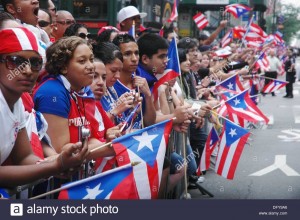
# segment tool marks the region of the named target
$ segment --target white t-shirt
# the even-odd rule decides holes
[[[10,154],[14,146],[19,130],[20,130],[25,127],[26,124],[25,115],[24,116],[25,111],[24,107],[22,103],[22,100],[20,99],[15,103],[13,112],[12,113],[4,97],[3,96],[1,89],[0,91],[0,165],[5,161]]]

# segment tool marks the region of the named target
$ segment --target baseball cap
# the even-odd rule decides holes
[[[143,18],[147,16],[147,13],[143,12],[139,12],[139,11],[136,7],[132,6],[128,6],[123,8],[118,12],[117,19],[119,23],[120,23],[124,21],[125,19],[130,18],[135,16],[140,15],[141,18]]]
[[[31,50],[36,52],[39,53],[39,44],[38,40],[34,34],[29,30],[27,28],[21,27],[17,27],[19,28],[12,28],[4,29],[0,31],[0,38],[1,42],[0,47],[0,54],[3,54],[17,52],[25,50]]]

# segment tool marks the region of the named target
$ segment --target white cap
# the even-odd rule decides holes
[[[140,15],[141,18],[143,18],[147,16],[147,13],[143,12],[140,13],[138,9],[136,7],[132,6],[128,6],[126,7],[125,7],[118,12],[117,19],[119,23],[123,22],[125,19],[130,18],[135,16]]]

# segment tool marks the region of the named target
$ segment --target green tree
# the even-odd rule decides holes
[[[298,34],[297,33],[300,29],[300,19],[299,15],[300,11],[300,8],[290,4],[287,5],[283,4],[281,6],[281,11],[276,11],[276,16],[283,15],[284,19],[283,24],[284,28],[279,31],[284,34],[283,39],[289,44],[292,38],[297,36]],[[266,18],[267,33],[271,33],[273,29],[273,15],[271,15]],[[277,23],[276,26],[275,31],[277,28]]]

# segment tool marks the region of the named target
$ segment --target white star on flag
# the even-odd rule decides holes
[[[236,98],[237,99],[233,100],[235,104],[236,105],[240,104],[240,100]]]
[[[98,185],[91,189],[87,188],[86,190],[88,194],[82,199],[96,199],[97,196],[101,194],[104,190],[100,190],[101,183],[98,184]]]
[[[232,138],[234,136],[237,135],[236,130],[237,129],[232,129],[231,127],[231,130],[229,134],[229,136],[230,134]]]
[[[145,147],[149,148],[153,153],[153,147],[151,141],[155,139],[158,135],[148,135],[147,131],[146,131],[144,132],[143,132],[141,136],[133,136],[134,139],[138,141],[139,141],[138,151],[142,150]]]
[[[228,84],[228,88],[231,90],[233,90],[233,84],[231,82]]]

